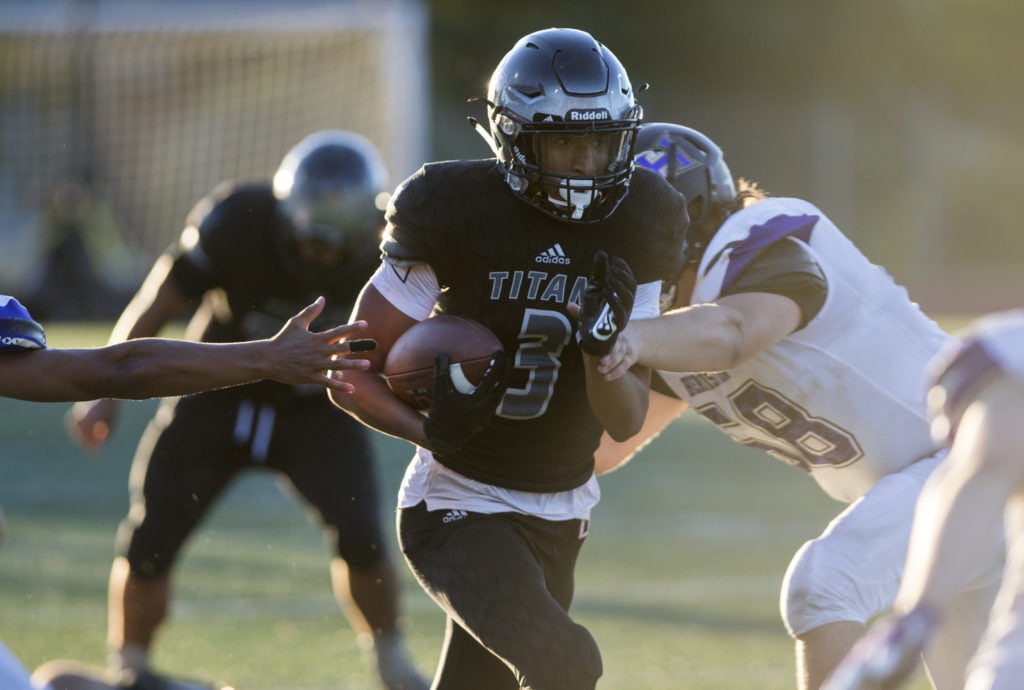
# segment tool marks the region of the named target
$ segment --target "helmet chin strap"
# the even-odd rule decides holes
[[[571,216],[572,220],[580,220],[586,208],[594,202],[598,192],[594,190],[590,181],[581,179],[567,179],[568,195],[568,201],[562,198],[549,195],[549,201],[558,206],[572,209]],[[566,187],[559,187],[559,192],[565,193]],[[578,192],[573,187],[586,187]]]

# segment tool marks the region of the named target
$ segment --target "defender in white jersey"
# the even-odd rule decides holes
[[[829,681],[828,690],[894,689],[902,685],[916,667],[921,651],[933,635],[957,615],[947,605],[966,577],[969,564],[983,557],[991,536],[1005,523],[1008,543],[1006,572],[981,646],[968,669],[965,690],[1014,690],[1024,685],[1024,459],[1021,455],[1024,435],[1024,309],[987,316],[967,329],[962,343],[939,355],[933,368],[933,387],[928,397],[936,440],[951,446],[949,458],[929,480],[918,501],[904,578],[894,606],[894,615],[877,626],[857,644]]]
[[[796,642],[799,688],[816,689],[864,631],[869,619],[890,607],[901,579],[914,502],[942,454],[931,440],[922,382],[927,363],[951,338],[920,310],[882,268],[872,264],[816,206],[796,198],[771,198],[755,185],[740,179],[738,192],[719,148],[703,134],[677,125],[655,123],[643,125],[637,144],[637,164],[660,172],[687,198],[691,221],[686,259],[679,275],[668,282],[661,318],[632,322],[598,370],[612,380],[636,363],[658,370],[644,432],[623,445],[607,442],[599,455],[599,471],[607,471],[622,463],[689,405],[739,442],[760,448],[810,473],[827,494],[850,505],[819,537],[801,547],[786,573],[781,596],[782,619]],[[976,561],[961,593],[959,626],[949,630],[941,653],[927,660],[936,689],[960,688],[967,659],[981,633],[999,572],[999,548],[989,558]]]

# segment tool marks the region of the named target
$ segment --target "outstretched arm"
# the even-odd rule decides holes
[[[657,318],[632,320],[620,336],[609,354],[602,358],[597,370],[607,379],[618,379],[636,364],[663,371],[692,372],[722,371],[735,367],[770,347],[793,332],[799,326],[801,314],[799,306],[787,297],[771,293],[747,292],[722,297],[712,303],[704,303],[671,311]]]
[[[314,383],[347,393],[352,391],[351,385],[327,376],[327,369],[363,369],[369,367],[369,361],[358,359],[335,360],[335,356],[348,355],[352,348],[348,338],[366,329],[365,321],[342,325],[320,333],[310,332],[307,327],[323,311],[324,299],[320,298],[294,316],[273,338],[248,342],[216,344],[156,338],[140,338],[93,349],[45,349],[6,354],[0,358],[0,395],[38,402],[61,402],[113,398],[137,399],[185,394],[247,383],[268,378],[287,383]]]

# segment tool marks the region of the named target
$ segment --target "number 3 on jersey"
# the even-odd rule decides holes
[[[547,410],[561,366],[560,356],[572,333],[572,325],[566,316],[556,311],[532,309],[526,309],[518,337],[520,343],[512,363],[516,369],[526,369],[529,374],[526,385],[521,388],[508,388],[497,409],[497,415],[511,419],[529,419],[542,416]]]

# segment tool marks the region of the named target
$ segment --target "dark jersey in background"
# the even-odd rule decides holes
[[[224,342],[260,339],[274,335],[292,315],[322,295],[327,299],[324,311],[312,325],[313,330],[322,330],[348,321],[357,293],[379,263],[379,251],[373,238],[354,238],[352,253],[346,252],[338,262],[326,268],[299,262],[290,243],[269,184],[236,185],[228,183],[219,187],[193,209],[179,245],[171,274],[175,283],[190,300],[204,300],[206,308],[197,313],[189,327],[192,332],[202,326],[201,341]],[[239,388],[240,397],[281,400],[290,396],[324,395],[321,386],[292,386],[266,380]]]

